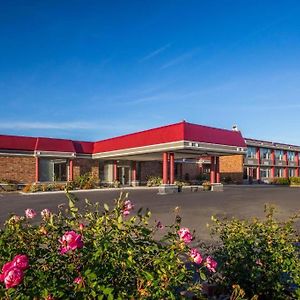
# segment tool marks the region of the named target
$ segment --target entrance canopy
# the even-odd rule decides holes
[[[171,152],[175,154],[176,159],[191,158],[199,158],[199,156],[218,156],[240,154],[244,154],[246,150],[246,145],[244,139],[239,131],[227,130],[188,123],[184,121],[183,122],[156,128],[135,133],[100,141],[94,143],[93,158],[102,159],[109,159],[136,160],[143,161],[162,160],[162,153]]]

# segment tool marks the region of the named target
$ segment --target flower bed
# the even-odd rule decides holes
[[[31,220],[36,218],[37,213],[32,209],[27,209],[24,216],[13,216],[6,221],[4,229],[0,231],[0,265],[2,266],[0,294],[0,298],[15,299],[150,299],[174,299],[179,298],[181,293],[189,291],[200,295],[201,288],[200,283],[216,271],[217,263],[211,256],[200,254],[198,249],[188,247],[194,237],[188,228],[180,227],[180,219],[177,215],[174,224],[167,226],[160,223],[149,225],[150,212],[139,210],[134,216],[130,216],[135,205],[123,193],[115,203],[115,207],[111,209],[106,205],[102,208],[97,204],[92,204],[86,200],[86,206],[83,213],[75,206],[76,200],[72,194],[67,194],[69,201],[69,207],[65,210],[60,209],[58,214],[51,213],[47,208],[41,212],[42,221],[36,225],[32,224]],[[159,240],[155,239],[157,231],[164,231],[163,237]],[[194,281],[195,274],[198,274],[199,280]]]
[[[188,228],[181,226],[181,217],[175,208],[174,222],[168,226],[159,221],[151,222],[151,213],[147,210],[136,210],[133,203],[126,194],[121,194],[112,208],[85,200],[85,206],[81,211],[77,208],[75,195],[66,193],[69,203],[67,208],[59,207],[59,212],[55,214],[46,208],[41,211],[41,222],[37,221],[37,212],[30,208],[25,210],[24,216],[12,215],[5,223],[4,228],[0,230],[0,299],[182,299],[191,294],[195,299],[206,299],[213,295],[217,299],[233,299],[237,300],[250,299],[289,299],[300,299],[300,283],[299,238],[293,227],[294,218],[284,223],[275,220],[272,209],[266,209],[266,220],[260,221],[256,219],[252,221],[234,219],[222,221],[212,218],[215,223],[213,232],[218,235],[221,244],[209,249],[207,246],[195,247],[195,233]]]

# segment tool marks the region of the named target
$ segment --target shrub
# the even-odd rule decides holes
[[[277,177],[279,178],[275,178],[271,179],[271,183],[277,185],[289,185],[290,183],[290,182],[289,178],[285,178]]]
[[[290,177],[290,185],[300,185],[300,177]]]
[[[211,190],[211,183],[209,181],[205,181],[202,183],[203,189],[203,190],[207,191]]]
[[[233,219],[229,221],[223,221],[213,218],[215,222],[213,233],[218,234],[222,242],[222,246],[216,251],[215,255],[220,265],[219,270],[223,279],[223,285],[226,287],[236,284],[240,285],[245,291],[248,297],[252,296],[256,294],[263,299],[292,299],[300,297],[300,276],[299,272],[300,268],[299,251],[298,244],[299,238],[293,226],[294,225],[295,217],[281,223],[274,218],[274,209],[271,207],[265,207],[266,220],[243,220]]]
[[[147,179],[147,186],[149,187],[160,186],[162,183],[162,178],[158,176],[149,176]]]
[[[0,299],[7,299],[181,299],[181,293],[185,291],[192,291],[199,295],[200,287],[200,281],[205,279],[205,275],[215,271],[216,263],[211,257],[203,258],[196,248],[191,250],[188,246],[193,238],[192,233],[186,228],[180,228],[180,217],[176,216],[174,224],[163,227],[149,224],[151,213],[140,209],[135,216],[129,216],[133,208],[132,202],[123,193],[115,202],[115,206],[112,210],[105,204],[103,210],[98,203],[92,204],[87,199],[85,209],[82,213],[75,205],[77,200],[73,195],[66,193],[69,200],[69,207],[65,210],[60,209],[58,214],[54,214],[45,208],[42,212],[42,221],[38,224],[30,222],[35,218],[36,212],[31,209],[26,209],[26,216],[13,216],[5,223],[5,227],[0,230],[0,265],[2,269],[0,288]],[[154,238],[157,232],[162,230],[162,239]],[[9,272],[15,272],[14,280],[8,280]],[[196,283],[193,279],[196,273],[200,279]]]
[[[80,176],[76,177],[74,182],[76,187],[80,189],[91,189],[97,187],[95,186],[99,186],[99,182],[95,179],[91,173],[86,173]]]

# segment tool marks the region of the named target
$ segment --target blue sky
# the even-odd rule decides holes
[[[95,140],[180,121],[184,119],[191,122],[225,128],[237,124],[244,136],[300,144],[300,1],[243,1],[161,0],[71,1],[56,0],[32,1],[28,0],[18,1],[0,1],[0,102],[1,106],[0,133],[60,137],[87,140]]]

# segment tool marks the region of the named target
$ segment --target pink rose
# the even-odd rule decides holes
[[[156,224],[156,228],[159,229],[163,229],[164,227],[164,226],[161,221],[158,221]]]
[[[46,208],[41,211],[41,215],[44,220],[49,219],[51,215],[51,211],[48,209]]]
[[[126,200],[124,203],[123,211],[122,212],[124,216],[126,216],[130,214],[131,210],[133,210],[134,206],[130,200]]]
[[[84,228],[85,227],[83,223],[80,223],[79,225],[79,229],[81,232]]]
[[[0,275],[0,281],[3,282],[6,275],[8,271],[12,268],[13,268],[13,262],[11,261],[12,262],[8,262],[3,265],[2,269],[2,273]]]
[[[24,275],[23,271],[20,269],[16,267],[12,267],[8,272],[7,271],[4,277],[4,282],[7,290],[8,289],[14,287],[18,285],[22,282]]]
[[[35,217],[36,215],[36,214],[35,210],[31,209],[29,209],[29,208],[25,210],[25,214],[26,218],[31,219]]]
[[[12,262],[14,267],[16,267],[24,271],[25,270],[29,268],[29,260],[27,256],[26,255],[18,254],[20,255],[16,255]]]
[[[83,278],[81,277],[76,277],[73,282],[76,284],[81,284],[83,282]]]
[[[194,263],[198,264],[202,264],[200,263],[204,260],[203,259],[201,255],[196,248],[194,248],[190,250],[190,255],[192,259],[194,262]]]
[[[60,253],[63,254],[72,250],[73,251],[75,250],[83,247],[83,243],[81,237],[81,235],[76,233],[75,231],[68,231],[59,239],[60,245],[61,243]]]
[[[205,264],[208,270],[212,272],[216,272],[217,262],[210,256],[208,256],[205,261]]]
[[[181,228],[178,232],[178,234],[181,240],[185,242],[183,243],[187,243],[186,244],[191,242],[193,238],[188,228]]]

